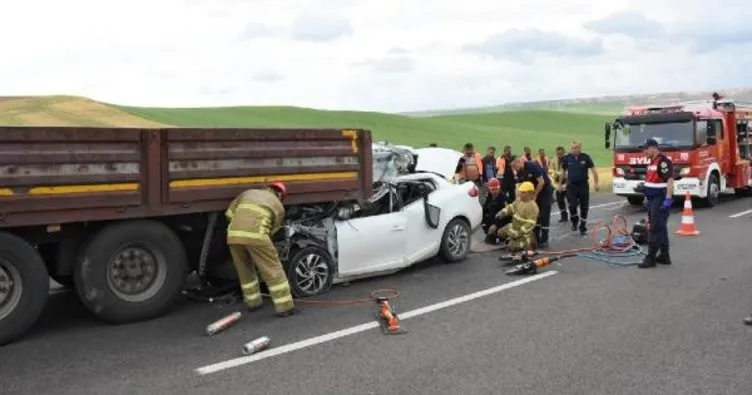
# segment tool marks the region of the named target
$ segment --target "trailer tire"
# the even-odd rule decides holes
[[[46,304],[49,292],[49,279],[46,266],[41,256],[37,250],[23,239],[12,234],[0,232],[0,284],[2,288],[0,295],[0,347],[20,338],[40,317]]]
[[[138,220],[112,224],[102,229],[86,245],[75,268],[74,277],[77,292],[83,304],[95,315],[104,321],[116,324],[139,321],[157,317],[169,310],[179,298],[185,285],[187,268],[187,258],[183,244],[174,232],[162,223],[148,220]]]

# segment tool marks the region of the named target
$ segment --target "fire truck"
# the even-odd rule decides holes
[[[613,138],[613,193],[627,198],[630,204],[641,205],[644,200],[641,188],[649,161],[644,152],[646,139],[652,138],[658,141],[660,150],[673,161],[675,169],[674,180],[674,197],[680,199],[688,193],[706,207],[717,205],[720,194],[749,195],[752,190],[752,170],[749,163],[752,157],[752,103],[726,99],[714,92],[713,99],[658,106],[644,106],[627,108],[625,114],[605,124],[605,148],[610,149]]]

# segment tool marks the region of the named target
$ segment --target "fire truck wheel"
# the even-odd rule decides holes
[[[49,292],[49,280],[46,265],[37,250],[24,240],[12,234],[0,232],[0,346],[18,339],[34,324],[41,315],[46,304]]]
[[[168,311],[181,295],[187,275],[187,257],[182,242],[170,228],[159,222],[147,220],[137,220],[114,223],[102,229],[87,244],[75,269],[74,280],[79,297],[84,305],[99,318],[110,323],[124,323],[138,321],[157,317]]]
[[[707,187],[707,196],[702,200],[703,206],[708,207],[713,207],[718,204],[720,193],[720,183],[717,175],[714,171],[710,176],[708,180]]]

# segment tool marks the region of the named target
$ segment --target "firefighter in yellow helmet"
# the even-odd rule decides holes
[[[295,313],[294,305],[289,283],[271,238],[282,226],[285,210],[282,202],[287,194],[286,186],[280,182],[270,183],[266,189],[248,189],[235,198],[225,213],[229,222],[227,237],[227,243],[239,278],[244,300],[250,311],[256,310],[263,306],[259,283],[255,268],[257,268],[262,280],[266,283],[277,315],[284,318]]]
[[[535,237],[533,233],[536,225],[539,209],[533,197],[535,188],[531,182],[523,182],[519,188],[519,196],[517,200],[503,208],[495,217],[500,218],[511,216],[513,221],[497,230],[495,226],[489,227],[488,239],[498,238],[507,241],[507,246],[510,251],[528,250],[535,248]]]

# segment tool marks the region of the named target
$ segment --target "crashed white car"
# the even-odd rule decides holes
[[[328,291],[332,284],[391,273],[438,255],[446,262],[457,262],[465,259],[470,251],[472,232],[481,225],[482,211],[476,186],[469,182],[458,185],[453,182],[454,171],[461,152],[443,148],[426,148],[420,149],[384,144],[374,144],[374,194],[368,202],[362,205],[354,202],[292,206],[287,212],[283,232],[276,233],[275,244],[288,276],[293,293],[297,297],[315,296]],[[208,269],[212,277],[228,279],[235,276],[232,264],[228,262],[224,265]]]
[[[363,208],[354,203],[339,205],[333,215],[319,206],[306,213],[291,213],[290,218],[285,227],[287,246],[281,246],[281,259],[287,262],[287,271],[294,294],[300,297],[324,293],[334,283],[391,273],[437,255],[447,262],[457,262],[465,259],[470,251],[471,233],[481,224],[482,211],[476,186],[470,182],[457,185],[452,181],[456,165],[461,153],[440,147],[409,150],[413,157],[417,156],[417,163],[409,163],[411,174],[388,174],[374,185],[374,195]]]

